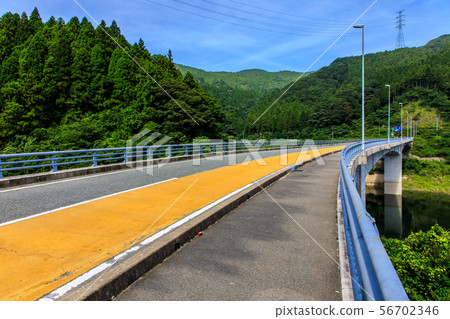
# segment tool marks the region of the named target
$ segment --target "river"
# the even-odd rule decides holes
[[[397,238],[402,239],[408,236],[412,232],[423,231],[427,231],[436,223],[445,228],[450,230],[450,195],[441,193],[420,192],[404,191],[403,196],[389,195],[380,195],[368,194],[366,198],[366,209],[375,219],[380,235],[390,238]]]

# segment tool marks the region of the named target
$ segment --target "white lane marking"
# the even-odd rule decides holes
[[[296,166],[310,161],[305,159],[305,161],[301,161],[278,170],[244,186],[224,196],[183,218],[135,245],[120,253],[109,260],[98,265],[48,294],[37,300],[42,301],[52,301],[58,299],[71,290],[79,286],[85,282],[91,279],[98,274],[110,268],[114,263],[130,254],[147,246],[164,235],[170,232],[217,205],[238,193],[250,187],[267,178],[285,170],[289,170],[291,166]]]
[[[74,207],[91,202],[106,198],[125,193],[144,188],[158,184],[174,180],[179,178],[173,178],[153,183],[142,186],[127,190],[111,194],[88,200],[74,204],[62,207],[41,213],[10,221],[6,222],[0,224],[0,227],[15,223],[34,218],[40,216],[52,213],[69,208]]]

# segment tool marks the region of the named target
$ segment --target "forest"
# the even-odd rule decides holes
[[[273,73],[260,70],[246,70],[239,72],[209,72],[175,64],[170,49],[166,56],[151,53],[142,39],[132,45],[127,41],[114,20],[109,27],[103,20],[96,28],[86,19],[73,18],[68,22],[52,17],[44,23],[36,7],[29,17],[24,13],[5,13],[0,20],[0,153],[9,153],[113,147],[124,146],[128,139],[145,128],[170,136],[172,143],[189,143],[195,138],[216,138],[225,139],[288,138],[307,139],[356,138],[361,136],[361,56],[339,58],[328,66],[304,76],[292,86],[276,104],[272,104],[301,73],[285,71]],[[450,35],[444,35],[419,48],[406,48],[365,55],[365,124],[366,137],[387,137],[388,95],[387,83],[391,85],[391,127],[400,126],[401,113],[399,103],[403,103],[403,126],[406,131],[406,110],[412,120],[419,122],[419,129],[433,129],[434,121],[439,118],[440,129],[437,133],[447,142],[450,137],[448,127],[450,104],[448,99],[450,78]]]
[[[224,113],[217,101],[201,89],[190,73],[184,76],[176,69],[170,50],[167,56],[151,54],[142,40],[131,45],[122,34],[115,21],[108,27],[104,21],[96,28],[85,18],[80,21],[76,16],[68,22],[52,17],[44,24],[36,7],[30,16],[10,13],[4,14],[0,20],[0,146],[2,153],[8,153],[124,146],[128,139],[145,128],[171,136],[173,143],[188,142],[197,137],[222,138]],[[185,111],[193,117],[195,121],[188,116]],[[163,91],[156,82],[168,92]]]
[[[250,110],[246,123],[245,136],[264,134],[267,138],[278,137],[303,139],[308,138],[324,139],[328,138],[357,137],[361,136],[361,56],[336,59],[330,66],[322,68],[299,81],[257,121],[259,117],[285,89],[276,89],[255,108]],[[400,126],[401,118],[401,107],[399,103],[403,103],[404,126],[406,131],[406,110],[413,120],[424,124],[438,117],[440,122],[447,123],[450,115],[450,103],[448,99],[450,88],[450,35],[444,35],[419,48],[406,48],[365,55],[365,129],[369,137],[387,136],[388,108],[389,91],[385,84],[391,85],[391,122],[393,126]]]

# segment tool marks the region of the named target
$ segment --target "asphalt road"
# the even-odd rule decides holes
[[[321,167],[314,162],[301,167],[253,197],[205,231],[203,235],[192,240],[164,262],[141,278],[119,295],[114,300],[341,300],[336,218],[336,198],[340,153],[324,157],[326,165]]]
[[[0,224],[67,206],[147,185],[173,178],[177,178],[217,168],[230,165],[230,156],[222,157],[211,157],[201,160],[199,165],[194,165],[192,160],[168,163],[160,168],[155,168],[152,175],[135,169],[130,169],[113,172],[62,180],[54,182],[48,182],[4,190],[0,190]],[[235,154],[237,163],[255,159],[247,153]],[[259,153],[262,158],[280,155],[280,150],[276,151],[264,151]],[[298,151],[301,149],[290,149],[289,153]]]

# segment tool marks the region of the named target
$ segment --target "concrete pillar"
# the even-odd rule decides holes
[[[400,153],[394,152],[390,152],[384,156],[384,182],[385,194],[398,195],[402,195],[402,157]]]

